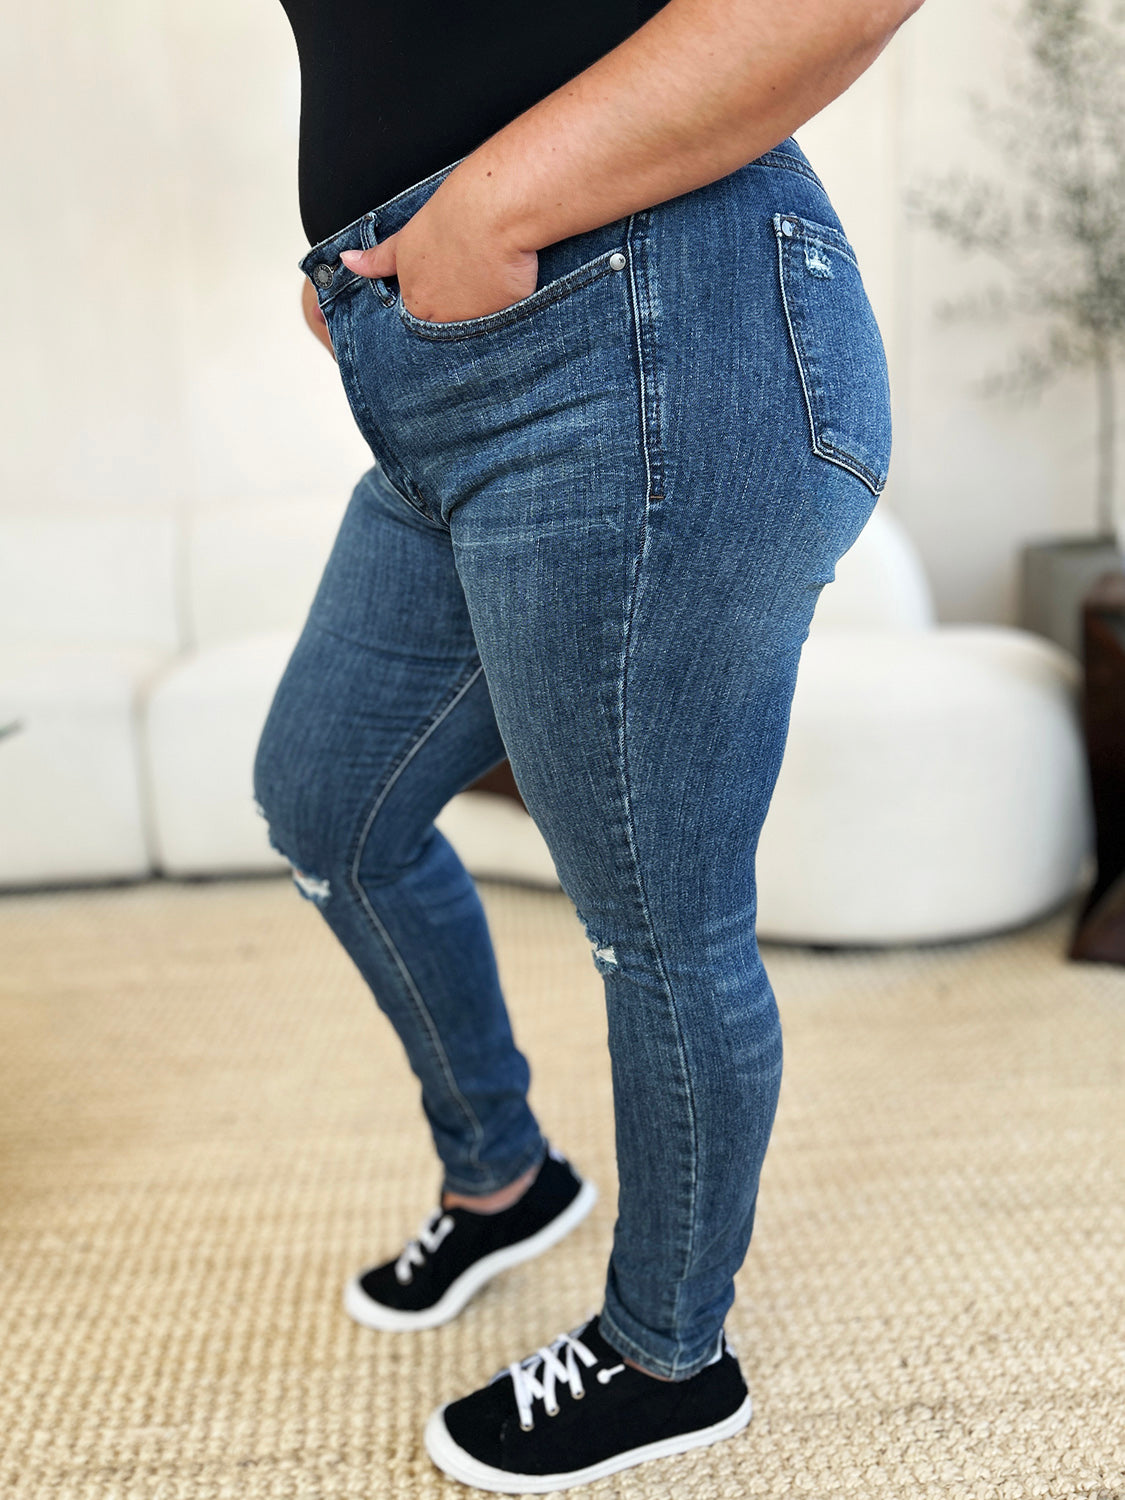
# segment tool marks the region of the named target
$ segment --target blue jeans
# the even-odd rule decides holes
[[[396,283],[356,278],[337,257],[398,230],[438,186],[449,167],[318,244],[300,263],[317,287],[354,417],[376,460],[356,486],[305,627],[277,691],[256,757],[255,790],[275,843],[355,963],[406,1047],[449,1190],[482,1194],[510,1183],[541,1159],[546,1145],[527,1103],[528,1066],[513,1042],[484,914],[472,881],[433,819],[446,802],[506,756],[584,926],[605,987],[616,1115],[619,1203],[601,1327],[614,1348],[656,1374],[687,1379],[710,1358],[751,1236],[760,1172],[777,1102],[783,1052],[777,1008],[755,941],[755,848],[781,761],[799,656],[819,592],[865,523],[885,482],[891,439],[884,353],[853,254],[823,188],[791,141],[713,184],[542,250],[537,291],[508,309],[455,324],[420,321],[403,306]]]

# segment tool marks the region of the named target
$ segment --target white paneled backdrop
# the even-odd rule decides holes
[[[5,290],[0,317],[0,507],[6,517],[123,514],[172,517],[238,500],[345,494],[367,461],[329,360],[303,328],[296,261],[305,249],[295,197],[299,82],[294,45],[278,0],[97,0],[53,0],[49,6],[14,6],[5,18],[0,141]],[[968,286],[977,273],[949,246],[906,222],[903,189],[924,174],[985,161],[965,103],[969,92],[998,93],[1012,48],[1009,0],[930,0],[863,80],[801,133],[802,143],[829,186],[864,267],[891,357],[897,424],[894,471],[887,499],[921,548],[942,619],[994,621],[1012,619],[1017,548],[1029,536],[1085,530],[1092,523],[1092,401],[1084,380],[1072,377],[1036,405],[1017,407],[984,401],[969,389],[972,378],[1002,360],[1017,331],[940,325],[933,312],[938,297]]]

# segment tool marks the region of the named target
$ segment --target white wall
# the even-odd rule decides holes
[[[277,0],[98,0],[55,0],[51,7],[17,6],[6,19],[0,114],[0,198],[7,273],[0,326],[0,508],[7,513],[142,509],[147,513],[218,504],[229,496],[341,495],[368,461],[329,360],[302,326],[296,261],[305,249],[296,200],[297,64],[289,27]],[[921,546],[946,619],[1010,619],[1016,550],[1027,536],[1087,529],[1092,519],[1091,401],[1080,378],[1025,409],[984,402],[967,388],[974,375],[1001,362],[1014,333],[938,325],[933,304],[966,277],[955,251],[904,220],[902,189],[917,176],[979,156],[964,98],[969,89],[995,90],[1011,43],[1002,0],[929,0],[870,74],[800,134],[860,253],[891,356],[897,419],[896,457],[888,499]]]
[[[172,507],[347,487],[370,460],[350,418],[331,359],[312,341],[300,318],[297,261],[306,248],[295,201],[299,77],[291,32],[277,0],[97,0],[54,0],[50,6],[14,6],[5,18],[0,105],[0,171],[6,292],[0,326],[0,399],[5,436],[0,444],[0,505],[7,511]]]

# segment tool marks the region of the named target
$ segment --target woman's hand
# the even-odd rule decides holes
[[[302,292],[302,308],[306,322],[317,338],[335,358],[333,347],[325,318],[319,307],[315,289],[308,277],[303,277]]]
[[[370,278],[398,278],[400,295],[408,312],[427,321],[446,322],[474,318],[502,310],[535,291],[539,262],[536,251],[518,248],[511,238],[489,229],[485,201],[474,202],[470,182],[455,169],[404,227],[367,251],[343,251],[340,259],[356,274]]]

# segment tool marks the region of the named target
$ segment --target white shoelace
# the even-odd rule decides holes
[[[395,1264],[395,1275],[400,1284],[405,1285],[412,1281],[415,1267],[424,1265],[427,1254],[433,1254],[454,1227],[454,1221],[439,1206],[420,1226],[417,1238],[409,1241]]]
[[[548,1417],[557,1415],[559,1408],[555,1398],[557,1383],[567,1384],[574,1399],[579,1399],[585,1394],[579,1362],[588,1369],[598,1364],[598,1358],[578,1339],[583,1327],[561,1335],[551,1343],[521,1361],[513,1363],[494,1379],[511,1375],[521,1428],[528,1432],[534,1428],[532,1402],[542,1400]]]

